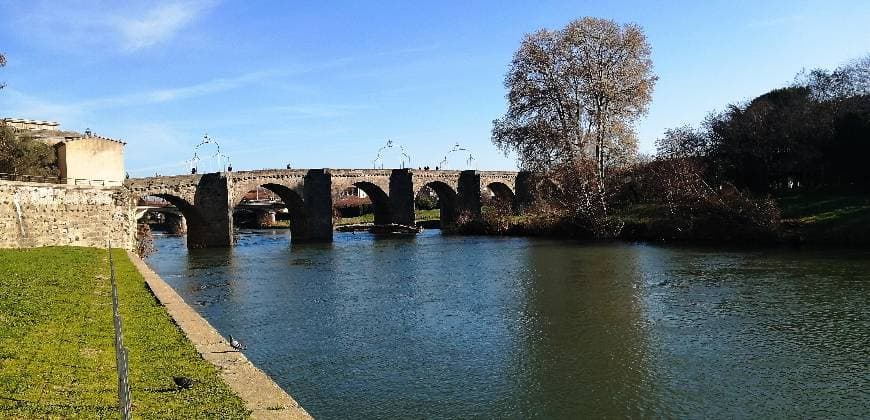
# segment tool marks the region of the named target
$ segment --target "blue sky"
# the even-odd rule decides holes
[[[830,68],[870,52],[870,1],[744,1],[628,2],[601,1],[455,2],[180,1],[124,2],[56,1],[0,1],[0,50],[7,55],[8,64],[0,73],[7,86],[0,93],[0,116],[55,120],[67,128],[82,131],[86,128],[127,142],[127,168],[132,175],[183,173],[204,132],[217,139],[237,170],[276,167],[369,167],[387,138],[405,146],[413,166],[436,165],[457,141],[477,159],[471,165],[479,169],[513,169],[515,158],[501,154],[490,142],[491,122],[505,110],[503,75],[523,35],[539,28],[559,28],[574,18],[594,16],[641,24],[652,46],[655,69],[660,78],[648,116],[638,123],[641,152],[652,152],[654,139],[667,128],[687,123],[696,125],[710,111],[789,83],[801,68]],[[466,169],[466,153],[454,153],[447,162],[449,168]],[[384,154],[385,166],[399,166],[398,150]]]

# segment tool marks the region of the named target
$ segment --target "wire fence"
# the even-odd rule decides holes
[[[60,184],[95,186],[118,186],[123,183],[120,181],[74,178],[65,178],[49,176],[42,176],[21,174],[5,173],[0,173],[0,180],[41,183]]]
[[[132,405],[132,398],[129,381],[128,368],[128,351],[123,342],[122,320],[119,310],[119,302],[114,263],[112,253],[111,242],[107,242],[107,247],[109,259],[110,273],[110,277],[112,289],[112,299],[115,339],[116,361],[118,373],[118,381],[119,411],[123,419],[128,420],[131,418]]]

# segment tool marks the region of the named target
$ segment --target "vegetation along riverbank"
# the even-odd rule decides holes
[[[800,72],[791,84],[710,113],[700,127],[682,126],[668,130],[656,141],[657,153],[651,156],[638,155],[634,123],[647,112],[658,77],[653,72],[649,45],[640,26],[595,18],[581,18],[557,30],[542,30],[526,35],[515,54],[505,79],[508,107],[503,117],[493,122],[492,141],[504,151],[518,155],[520,167],[535,174],[535,204],[516,217],[515,203],[491,201],[479,220],[464,214],[455,230],[499,234],[542,234],[583,238],[727,243],[870,244],[867,221],[870,216],[870,176],[861,163],[870,152],[870,55],[855,59],[833,70],[818,69]]]
[[[0,347],[0,417],[102,418],[116,415],[118,400],[111,290],[107,252],[98,248],[54,247],[24,250],[0,250]],[[129,350],[130,382],[134,398],[133,411],[142,418],[245,418],[248,414],[243,401],[233,393],[220,377],[216,368],[202,358],[147,288],[143,279],[122,250],[113,250],[125,344]],[[193,379],[193,386],[182,390],[173,382],[173,376],[183,376]]]
[[[635,203],[615,208],[607,220],[615,229],[611,239],[652,242],[720,243],[766,245],[851,246],[870,246],[870,195],[853,192],[782,192],[763,200],[742,198],[748,208],[736,209],[727,201],[707,203],[705,208],[693,210],[692,214],[679,213],[662,204]],[[537,211],[531,215],[515,216],[503,208],[488,206],[483,209],[482,221],[454,228],[458,233],[563,237],[585,239],[601,239],[587,226],[557,211]],[[767,218],[758,218],[759,212]]]

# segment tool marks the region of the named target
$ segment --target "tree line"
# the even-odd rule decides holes
[[[693,158],[703,163],[711,180],[729,182],[739,188],[761,193],[792,189],[809,189],[830,188],[860,190],[870,190],[870,175],[861,165],[870,151],[870,54],[832,70],[818,69],[800,72],[790,86],[774,89],[744,103],[728,105],[724,111],[711,113],[699,128],[684,126],[669,130],[657,142],[658,155],[664,158]]]
[[[647,112],[657,78],[653,71],[649,45],[641,27],[588,16],[571,22],[560,30],[542,30],[526,35],[515,54],[505,78],[507,112],[493,123],[492,141],[504,151],[516,153],[521,168],[538,173],[536,203],[519,219],[503,209],[491,209],[484,229],[530,233],[553,233],[593,237],[621,236],[633,239],[694,239],[727,240],[771,239],[779,233],[779,209],[769,194],[782,190],[830,188],[869,189],[870,181],[860,162],[870,150],[870,54],[833,70],[802,71],[791,85],[778,88],[746,102],[728,105],[724,111],[710,113],[700,127],[683,126],[667,130],[656,142],[657,155],[648,157],[638,155],[634,123]]]

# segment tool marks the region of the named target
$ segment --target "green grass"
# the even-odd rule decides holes
[[[0,398],[0,418],[117,418],[117,389],[110,285],[106,250],[87,248],[61,247],[0,251]],[[129,363],[134,416],[140,418],[244,418],[247,414],[243,403],[220,378],[216,369],[202,358],[157,302],[124,252],[116,249],[113,254],[115,262],[125,343],[129,350]],[[171,378],[175,375],[189,376],[195,380],[193,388],[177,391]]]
[[[803,237],[807,242],[816,243],[870,244],[870,194],[834,193],[815,192],[813,193],[796,193],[782,194],[776,198],[780,206],[781,214],[784,224],[787,228]]]
[[[373,223],[374,219],[374,214],[370,213],[355,217],[341,218],[335,225],[347,225],[356,224]]]
[[[358,217],[342,218],[335,225],[346,225],[355,224],[374,223],[374,213],[369,213]],[[433,209],[431,210],[417,210],[415,216],[416,221],[436,220],[440,219],[440,209]]]
[[[440,220],[440,209],[436,209],[426,210],[417,210],[415,216],[416,221]]]
[[[777,199],[780,204],[782,219],[794,219],[809,223],[824,222],[840,222],[855,218],[865,219],[870,216],[870,195],[826,193],[793,193],[780,195]]]

